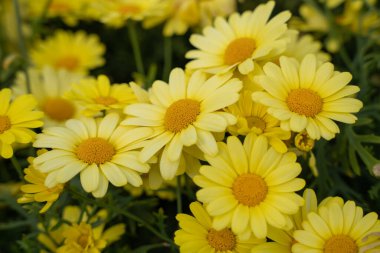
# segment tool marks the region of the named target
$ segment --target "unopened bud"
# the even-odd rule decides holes
[[[308,152],[313,149],[315,141],[305,132],[301,132],[296,135],[294,139],[294,143],[297,148],[302,151]]]

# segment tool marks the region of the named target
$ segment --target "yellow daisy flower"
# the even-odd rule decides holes
[[[64,97],[72,101],[76,102],[83,107],[82,114],[89,117],[100,115],[102,111],[112,112],[113,111],[119,113],[126,105],[131,104],[137,101],[136,97],[132,89],[126,84],[111,84],[107,76],[101,74],[97,79],[89,78],[80,80],[80,82],[73,84],[71,89],[66,93]]]
[[[259,5],[253,12],[247,11],[242,14],[234,13],[229,17],[228,22],[219,16],[214,23],[214,27],[206,27],[203,31],[203,35],[192,35],[190,39],[191,44],[198,49],[187,52],[186,57],[193,60],[188,63],[185,67],[192,70],[199,69],[214,74],[233,70],[237,67],[240,73],[246,75],[253,71],[256,64],[268,60],[279,55],[285,50],[288,39],[286,36],[287,28],[286,22],[291,16],[290,12],[286,11],[279,14],[269,20],[270,16],[275,4],[273,0],[267,3]]]
[[[289,30],[289,35],[290,41],[286,49],[281,55],[284,56],[296,58],[300,63],[306,55],[311,54],[315,54],[319,63],[323,63],[331,60],[330,55],[326,53],[321,50],[322,46],[320,42],[316,40],[310,35],[304,35],[300,36],[299,32],[294,30]]]
[[[199,0],[162,0],[160,3],[155,5],[155,8],[159,10],[154,15],[150,15],[145,18],[143,23],[144,27],[149,28],[159,24],[160,23],[165,22],[163,30],[164,36],[183,35],[192,27],[199,26],[203,27],[211,24],[211,22],[215,17],[220,16],[224,17],[232,13],[236,10],[236,0],[209,0],[205,1]]]
[[[206,74],[199,72],[194,73],[188,79],[182,69],[176,68],[170,73],[169,84],[162,81],[155,81],[150,91],[150,100],[151,104],[145,103],[137,103],[126,107],[124,111],[128,116],[122,123],[123,125],[136,126],[147,126],[154,129],[154,137],[146,143],[140,154],[140,159],[143,163],[147,161],[160,150],[164,150],[160,156],[160,170],[162,177],[166,180],[172,179],[176,174],[178,170],[183,152],[183,146],[188,147],[195,145],[204,153],[212,156],[217,154],[218,150],[213,132],[224,132],[228,125],[234,124],[236,120],[234,116],[228,113],[219,111],[219,110],[236,102],[239,97],[238,93],[242,87],[241,81],[237,79],[231,79],[231,74],[220,76],[216,76],[206,79]]]
[[[206,159],[211,165],[201,167],[200,174],[194,177],[194,182],[203,189],[197,191],[197,199],[205,204],[209,214],[214,217],[213,228],[220,229],[230,225],[234,234],[243,234],[247,236],[253,233],[258,238],[263,238],[267,236],[267,224],[281,229],[291,227],[291,222],[289,215],[295,214],[305,201],[294,192],[304,188],[305,180],[296,177],[301,173],[301,165],[296,162],[296,155],[291,152],[281,154],[275,151],[273,147],[268,147],[267,139],[261,135],[257,137],[253,134],[248,134],[243,145],[236,136],[227,137],[227,143],[218,143],[219,153],[216,157],[205,155]]]
[[[51,126],[62,125],[66,120],[77,117],[78,108],[76,104],[69,100],[62,97],[65,92],[70,89],[72,83],[79,81],[82,76],[78,74],[66,71],[62,69],[58,71],[46,65],[41,71],[34,69],[29,69],[28,73],[30,81],[31,94],[37,99],[38,104],[37,108],[44,112],[45,116],[43,119],[45,128]],[[19,72],[15,81],[15,84],[12,88],[15,94],[16,95],[27,94],[27,84],[24,72]]]
[[[101,0],[96,3],[92,5],[92,8],[98,9],[100,13],[100,21],[112,27],[120,28],[129,20],[135,20],[139,21],[143,20],[146,16],[153,15],[157,10],[157,5],[160,5],[159,0],[146,0],[142,1],[136,0]]]
[[[315,192],[311,189],[304,189],[303,196],[305,204],[302,206],[296,214],[291,216],[291,219],[294,227],[288,230],[280,229],[269,226],[268,229],[268,238],[274,242],[266,242],[259,245],[253,247],[251,253],[292,253],[291,249],[295,241],[293,237],[293,232],[298,229],[302,229],[302,223],[306,218],[308,213],[317,211],[317,200]]]
[[[49,0],[45,0],[33,1],[24,0],[27,9],[27,13],[29,17],[40,18],[45,10],[45,6],[49,6],[46,11],[46,16],[50,18],[61,17],[66,24],[71,26],[76,25],[81,15],[81,13],[89,0],[53,0],[48,4]]]
[[[190,209],[194,217],[186,214],[177,214],[176,219],[178,220],[180,229],[175,232],[174,242],[180,247],[180,252],[188,253],[189,252],[216,253],[223,253],[227,252],[232,253],[250,253],[251,248],[256,244],[264,242],[266,239],[257,239],[253,237],[246,239],[232,232],[230,228],[226,227],[219,229],[214,229],[212,226],[212,219],[201,204],[198,202],[194,202],[190,204]]]
[[[91,69],[102,66],[104,62],[102,55],[105,51],[105,47],[100,43],[97,35],[88,35],[83,31],[79,31],[75,33],[59,30],[52,36],[43,41],[38,42],[31,51],[31,58],[33,62],[37,67],[41,68],[46,65],[50,65],[56,69],[62,68],[72,72],[86,73]]]
[[[143,183],[139,173],[147,173],[149,170],[149,165],[138,160],[138,152],[133,150],[139,147],[138,143],[151,134],[151,129],[147,128],[129,129],[119,125],[119,114],[111,113],[101,119],[83,118],[79,120],[75,119],[68,120],[64,127],[53,127],[44,129],[42,134],[38,135],[33,147],[52,149],[34,159],[33,164],[40,171],[48,174],[45,181],[45,185],[50,188],[55,186],[59,183],[65,183],[70,180],[79,173],[82,187],[87,192],[91,192],[94,197],[102,197],[106,194],[109,182],[118,187],[123,186],[129,183],[135,186],[139,186]]]
[[[349,97],[359,91],[359,86],[347,85],[353,76],[347,72],[340,72],[334,71],[334,66],[330,63],[325,63],[320,66],[317,65],[317,61],[315,55],[307,55],[300,64],[294,58],[280,57],[280,67],[273,63],[267,63],[264,67],[265,75],[257,77],[256,80],[266,90],[252,93],[252,99],[264,105],[268,106],[268,113],[281,121],[281,128],[288,131],[301,132],[305,130],[310,137],[314,139],[320,139],[320,137],[329,140],[334,138],[335,134],[339,132],[339,128],[333,120],[351,124],[355,122],[357,118],[352,113],[358,112],[362,106],[362,102],[357,99]]]
[[[7,88],[0,90],[0,156],[4,158],[11,158],[13,155],[12,143],[21,143],[25,144],[34,141],[35,133],[30,129],[40,127],[44,124],[41,120],[43,113],[35,110],[37,103],[35,98],[31,95],[22,95],[17,97],[11,101],[12,91]]]
[[[62,223],[57,226],[57,220],[51,219],[48,228],[43,227],[42,224],[37,224],[40,231],[38,235],[38,241],[52,252],[62,253],[71,252],[99,252],[114,242],[120,239],[125,232],[125,225],[120,223],[113,226],[105,230],[106,222],[108,215],[107,211],[103,209],[99,211],[89,218],[86,211],[82,215],[82,210],[76,206],[66,206],[63,211],[62,218],[67,223]],[[87,206],[87,211],[91,212],[91,208]]]
[[[366,238],[369,234],[380,231],[380,222],[376,213],[372,212],[363,217],[363,209],[359,207],[352,201],[343,202],[342,198],[327,198],[319,205],[318,212],[312,212],[307,215],[307,219],[302,222],[302,229],[295,231],[293,235],[296,242],[292,247],[292,252],[297,253],[311,252],[338,253],[354,253],[363,252],[364,248],[368,249],[368,245],[372,244],[373,248],[364,252],[379,252],[380,248],[380,237]]]
[[[41,172],[35,169],[32,164],[32,163],[35,158],[32,157],[28,158],[29,165],[30,164],[28,168],[24,169],[25,176],[24,177],[27,184],[22,185],[20,189],[24,194],[19,198],[17,200],[18,203],[42,202],[46,202],[45,206],[38,212],[42,213],[46,212],[59,197],[64,188],[64,184],[58,184],[52,188],[47,188],[44,184],[47,174]],[[46,150],[37,151],[38,155],[48,152]]]
[[[225,111],[230,113],[234,115],[237,119],[237,124],[228,127],[229,132],[234,135],[246,135],[250,133],[253,133],[257,135],[262,135],[268,138],[269,143],[275,148],[277,152],[281,153],[285,153],[287,151],[287,147],[283,141],[289,139],[291,135],[290,131],[284,131],[279,127],[280,123],[278,120],[267,113],[267,108],[260,104],[254,103],[251,98],[251,91],[244,91],[241,95],[238,102],[228,107]]]

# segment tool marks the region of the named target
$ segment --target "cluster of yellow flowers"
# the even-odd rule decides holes
[[[190,209],[193,215],[178,214],[179,228],[174,239],[181,252],[219,253],[232,252],[240,253],[287,252],[339,253],[380,252],[380,222],[376,213],[363,214],[363,209],[350,200],[345,202],[340,197],[329,197],[318,204],[314,191],[306,189],[302,197],[297,192],[305,187],[305,180],[299,177],[302,169],[296,158],[299,153],[313,155],[311,151],[315,142],[321,139],[332,140],[340,131],[336,121],[352,125],[358,118],[354,115],[364,104],[354,96],[360,91],[358,86],[349,84],[352,78],[350,73],[337,71],[319,42],[288,27],[291,13],[286,10],[272,17],[275,1],[269,1],[253,10],[237,14],[235,1],[221,0],[143,0],[55,0],[51,1],[26,1],[30,17],[38,17],[46,10],[48,17],[59,17],[72,26],[79,20],[97,20],[114,27],[120,27],[130,20],[141,21],[146,28],[164,22],[163,35],[183,34],[191,27],[204,27],[201,33],[191,35],[190,42],[194,49],[187,52],[185,57],[190,60],[184,69],[176,68],[171,71],[168,81],[155,80],[150,89],[145,90],[135,82],[115,84],[105,75],[89,76],[89,71],[106,63],[103,57],[105,49],[96,35],[58,30],[52,36],[37,42],[30,48],[32,65],[26,73],[19,73],[12,88],[0,90],[0,157],[11,158],[17,143],[32,143],[34,148],[42,149],[25,170],[26,184],[20,188],[24,195],[18,199],[18,203],[47,202],[40,212],[46,212],[65,189],[65,185],[78,175],[84,191],[99,199],[106,195],[110,184],[116,187],[142,187],[148,189],[157,189],[185,172],[199,188]],[[119,224],[104,231],[107,212],[103,209],[88,219],[77,207],[67,206],[62,214],[67,222],[52,230],[58,223],[53,219],[48,227],[40,227],[39,241],[52,252],[99,252],[109,244],[119,239],[124,232],[124,224]],[[323,26],[308,5],[301,10],[307,22],[297,24],[303,32],[314,25]],[[346,11],[340,20],[359,32],[355,18]],[[333,9],[345,1],[325,1]],[[346,1],[346,8],[353,8],[354,1]],[[42,132],[36,135],[33,128],[41,128]]]

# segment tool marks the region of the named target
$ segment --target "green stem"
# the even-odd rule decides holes
[[[144,76],[145,76],[145,72],[142,58],[141,54],[141,50],[140,47],[136,30],[135,23],[132,21],[128,21],[127,24],[128,24],[128,28],[129,36],[132,47],[133,53],[134,53],[134,57],[137,69],[138,72]]]
[[[172,41],[171,37],[165,37],[164,42],[164,61],[163,76],[163,80],[167,81],[169,78],[169,76],[172,64]]]
[[[14,157],[16,156],[12,156],[11,158],[11,162],[14,167],[16,170],[18,174],[21,181],[24,181],[24,174],[22,170],[22,168],[19,163],[18,160]]]
[[[117,207],[110,206],[104,203],[91,199],[86,196],[81,194],[74,190],[70,188],[68,188],[70,193],[71,193],[76,196],[76,197],[94,205],[100,206],[100,207],[108,209],[116,213],[124,216],[140,224],[159,238],[170,244],[173,244],[173,241],[169,238],[167,236],[163,235],[157,230],[152,226],[146,222],[146,221],[131,213],[127,211]]]
[[[15,12],[17,27],[18,38],[19,46],[20,51],[23,58],[26,63],[25,67],[24,65],[23,67],[23,71],[24,69],[26,79],[27,91],[29,94],[31,91],[30,84],[30,80],[29,75],[27,70],[28,58],[29,60],[28,55],[24,38],[22,31],[22,21],[19,3],[18,0],[13,0],[13,4]]]
[[[39,34],[43,21],[46,17],[48,12],[49,7],[51,4],[52,0],[47,0],[39,17],[37,18],[33,24],[33,29],[32,42],[35,39],[37,34]]]
[[[181,176],[177,176],[176,180],[177,180],[176,192],[177,202],[177,213],[182,213],[182,206],[181,189]]]

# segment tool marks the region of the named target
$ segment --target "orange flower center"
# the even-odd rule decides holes
[[[302,88],[291,90],[286,100],[288,107],[291,111],[301,115],[304,115],[308,117],[313,117],[322,111],[323,102],[320,96],[315,92],[311,90]]]
[[[256,44],[254,40],[251,38],[240,38],[233,40],[227,47],[224,54],[224,63],[227,65],[232,65],[236,63],[242,62],[247,59],[251,57],[253,53],[256,48]]]
[[[4,115],[5,116],[1,116],[0,114],[0,134],[4,133],[7,130],[11,128],[11,123],[9,117]]]
[[[261,129],[263,131],[264,131],[266,127],[266,123],[262,118],[255,116],[250,116],[245,119],[247,119],[248,127],[250,128],[255,127]]]
[[[84,141],[78,145],[76,152],[77,158],[89,164],[91,164],[95,163],[99,165],[107,162],[110,161],[115,153],[115,149],[114,149],[113,145],[106,140],[102,138],[97,137],[91,138],[90,138]]]
[[[197,117],[200,113],[200,104],[198,101],[191,99],[182,99],[175,102],[169,106],[166,112],[164,120],[164,125],[167,130],[172,132],[177,133],[185,129],[196,120]]]
[[[327,240],[324,246],[324,253],[357,253],[358,251],[358,247],[355,242],[352,238],[346,235],[335,235],[333,236]]]
[[[141,12],[141,10],[140,6],[133,4],[125,4],[120,6],[119,5],[118,11],[122,14],[136,14]]]
[[[109,96],[102,96],[98,97],[94,99],[97,104],[101,104],[107,106],[114,104],[118,102],[119,101],[114,98]]]
[[[233,184],[232,189],[233,193],[235,197],[241,204],[252,207],[257,205],[261,203],[266,197],[268,192],[268,188],[266,183],[263,178],[255,174],[248,173],[240,175],[236,178]]]
[[[55,98],[50,98],[44,102],[43,106],[42,104],[42,109],[47,116],[52,119],[61,122],[65,121],[73,117],[75,113],[75,108],[73,104],[73,103],[68,100],[61,98],[57,97]]]
[[[61,12],[68,12],[70,10],[70,6],[64,3],[56,3],[55,1],[51,1],[53,2],[49,5],[49,9],[50,11]]]
[[[79,65],[79,60],[77,57],[73,56],[66,56],[61,58],[56,61],[55,66],[57,68],[61,68],[66,69],[70,71],[72,71],[76,70]]]
[[[235,248],[236,244],[236,240],[235,236],[231,231],[230,229],[226,228],[217,232],[215,229],[211,229],[208,231],[207,240],[210,246],[214,248],[217,252],[221,251],[223,252],[227,251],[231,251]]]

